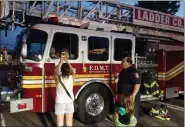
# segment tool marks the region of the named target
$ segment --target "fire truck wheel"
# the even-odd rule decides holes
[[[76,113],[76,115],[77,119],[86,124],[90,124],[98,122],[104,119],[108,114],[110,107],[110,101],[108,92],[104,86],[93,83],[94,84],[91,84],[85,88],[83,90],[80,94],[78,99],[79,103],[79,112]]]

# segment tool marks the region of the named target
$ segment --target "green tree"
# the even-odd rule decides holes
[[[152,10],[159,11],[165,13],[171,14],[173,15],[177,12],[178,12],[180,5],[180,1],[138,1],[135,6],[136,6]]]

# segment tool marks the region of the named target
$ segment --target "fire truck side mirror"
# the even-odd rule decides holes
[[[27,55],[27,45],[24,41],[22,44],[21,55],[24,59]]]

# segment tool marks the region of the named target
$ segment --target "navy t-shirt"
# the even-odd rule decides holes
[[[135,83],[136,84],[140,84],[141,82],[141,77],[139,73],[135,68],[131,67],[130,67],[126,69],[124,69],[119,73],[119,77],[117,87],[119,95],[120,94],[131,94],[133,91]]]

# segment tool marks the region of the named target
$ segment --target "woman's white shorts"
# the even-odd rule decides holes
[[[69,102],[71,103],[56,103],[55,106],[55,114],[58,115],[66,113],[73,113],[74,111],[74,107],[73,102]]]

